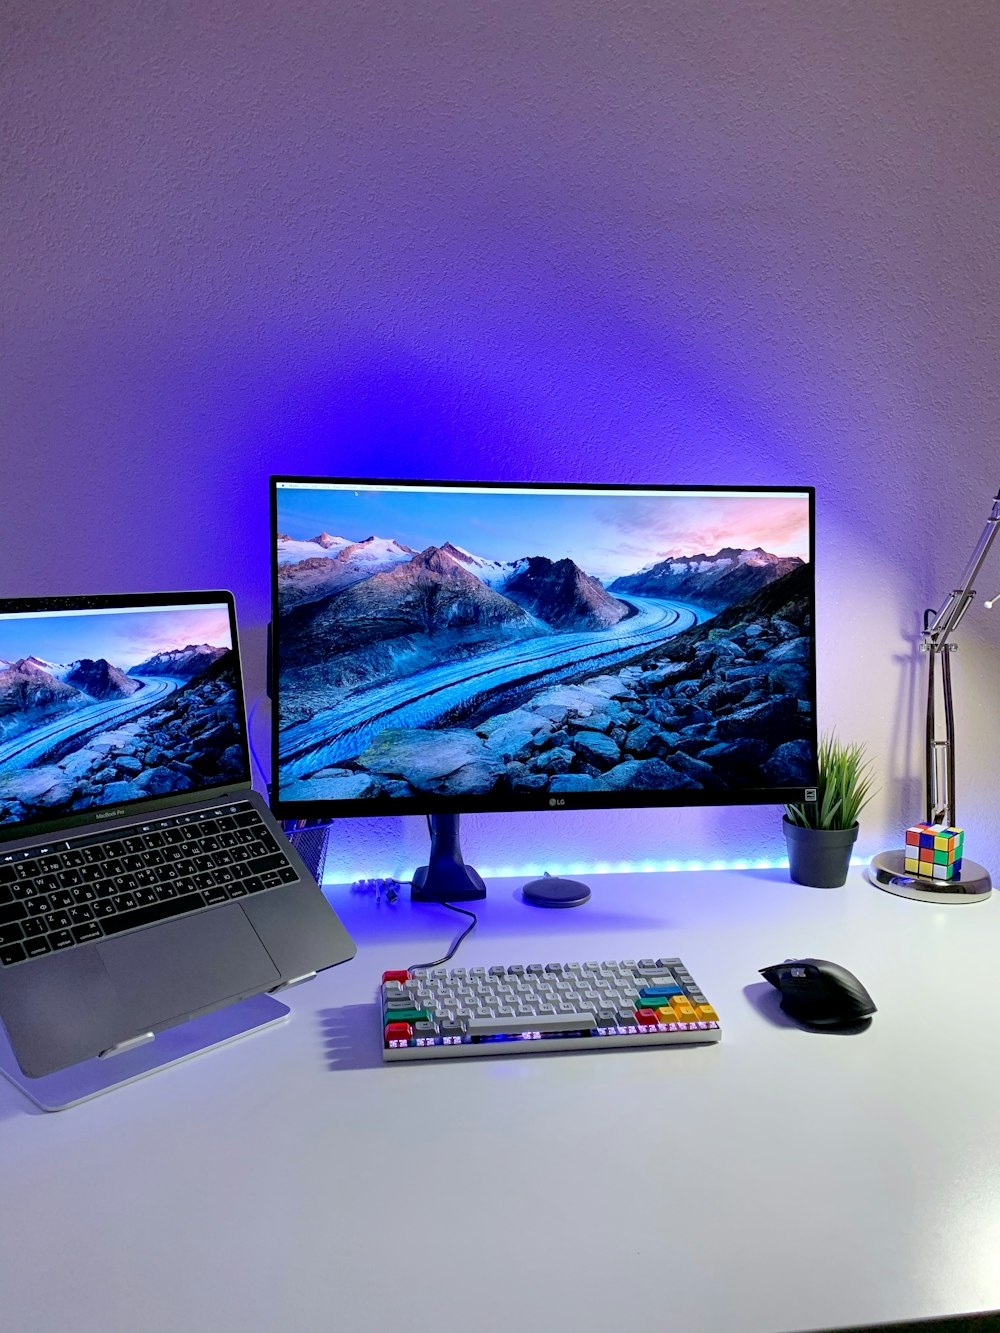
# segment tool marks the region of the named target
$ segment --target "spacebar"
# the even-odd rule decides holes
[[[596,1016],[592,1011],[557,1015],[536,1015],[525,1017],[491,1018],[471,1019],[468,1023],[469,1036],[514,1035],[526,1032],[541,1032],[545,1033],[587,1030],[597,1027]]]
[[[131,910],[101,921],[106,936],[116,934],[136,927],[148,925],[176,915],[184,914],[205,905],[204,896],[198,892],[145,907]]]

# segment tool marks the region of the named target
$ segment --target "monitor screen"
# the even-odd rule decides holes
[[[272,802],[289,819],[321,815],[799,801],[816,779],[813,496],[811,488],[661,488],[402,482],[272,478],[274,740]]]
[[[176,797],[249,780],[242,716],[242,703],[230,607],[226,601],[194,602],[181,597],[173,604],[144,604],[146,600],[115,598],[0,602],[0,835],[8,837],[63,821],[158,798]]]

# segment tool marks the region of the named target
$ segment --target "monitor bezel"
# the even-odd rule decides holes
[[[249,740],[234,594],[227,590],[196,590],[153,593],[8,598],[0,600],[0,614],[28,614],[49,611],[86,611],[134,607],[145,608],[180,606],[196,603],[227,606],[235,669],[237,715],[239,722],[244,778],[216,785],[194,788],[184,792],[120,802],[110,806],[97,806],[69,812],[54,819],[25,821],[15,824],[0,824],[0,845],[29,839],[46,838],[65,829],[80,832],[87,828],[113,824],[119,818],[132,818],[190,804],[195,801],[219,799],[226,793],[249,790],[252,786]]]
[[[676,809],[801,803],[818,778],[818,747],[815,594],[815,487],[803,485],[672,485],[633,483],[438,480],[434,479],[326,477],[292,474],[273,474],[269,477],[271,602],[269,693],[272,707],[269,800],[273,813],[282,820],[323,823],[345,818],[445,814],[514,813],[559,810]],[[436,796],[430,793],[407,797],[296,801],[280,797],[278,774],[281,636],[278,630],[278,495],[282,484],[351,487],[457,490],[507,490],[634,494],[644,492],[668,494],[800,494],[808,499],[809,529],[808,589],[813,622],[810,637],[810,671],[813,707],[809,740],[815,760],[813,781],[803,786],[711,790],[682,788],[669,791],[580,793],[505,794],[502,799],[489,795]]]

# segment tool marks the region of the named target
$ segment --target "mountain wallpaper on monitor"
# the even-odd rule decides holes
[[[316,489],[278,489],[279,782],[283,801],[394,797],[724,790],[801,785],[810,780],[812,761],[812,642],[808,498],[804,494],[408,491]]]
[[[227,609],[209,608],[126,610],[114,613],[0,617],[0,825],[56,817],[97,806],[114,805],[237,781],[246,776]]]

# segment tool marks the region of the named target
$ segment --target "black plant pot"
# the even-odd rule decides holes
[[[858,823],[847,829],[812,829],[793,824],[784,816],[783,827],[788,853],[790,878],[795,882],[807,886],[823,888],[842,887],[846,882],[852,849],[857,838],[859,829]]]

